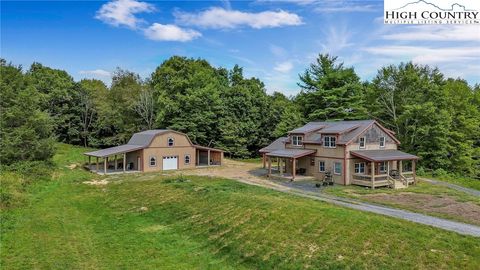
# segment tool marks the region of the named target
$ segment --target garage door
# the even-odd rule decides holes
[[[174,170],[178,168],[178,160],[177,156],[165,156],[167,157],[163,157],[163,170]]]

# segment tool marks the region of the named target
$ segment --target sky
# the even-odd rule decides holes
[[[2,58],[28,69],[32,62],[39,62],[50,67],[65,70],[77,80],[85,78],[98,78],[109,84],[112,72],[118,67],[136,72],[145,79],[164,61],[174,55],[207,59],[213,66],[231,68],[236,64],[242,67],[246,76],[254,76],[263,81],[268,92],[279,91],[289,96],[299,93],[298,77],[315,59],[321,52],[335,56],[347,66],[352,66],[362,80],[371,80],[382,66],[409,61],[438,67],[447,77],[462,77],[472,85],[480,82],[480,25],[383,25],[383,0],[377,1],[314,0],[280,1],[259,0],[255,1],[163,1],[115,0],[111,1],[1,1],[1,19],[0,54]]]

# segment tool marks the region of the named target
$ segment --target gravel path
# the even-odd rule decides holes
[[[236,180],[244,183],[268,188],[282,192],[312,199],[323,201],[337,205],[358,210],[365,211],[414,222],[439,228],[465,235],[480,237],[480,226],[473,225],[430,216],[399,209],[363,202],[353,199],[344,198],[321,193],[314,185],[313,181],[297,181],[293,182],[286,180],[274,180],[265,178],[265,169],[258,169],[258,164],[245,163],[236,161],[226,160],[224,166],[182,171],[181,174],[188,174],[209,176],[222,177]]]
[[[425,178],[419,178],[422,180],[430,183],[434,185],[440,185],[449,187],[453,189],[467,193],[471,195],[477,196],[480,197],[480,191],[474,189],[468,188],[454,184],[442,181]]]

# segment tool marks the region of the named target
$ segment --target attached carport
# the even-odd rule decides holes
[[[131,154],[136,152],[140,152],[144,147],[141,145],[129,145],[127,144],[100,150],[84,153],[88,158],[87,168],[92,171],[98,173],[102,174],[121,172],[129,172],[140,171],[141,165],[141,158],[137,158],[139,153],[132,158]],[[94,157],[97,159],[93,165],[91,158]],[[103,167],[101,170],[100,165],[103,162]]]
[[[196,150],[196,166],[202,166],[221,165],[223,161],[223,159],[224,151],[222,150],[198,145],[194,145],[194,146]]]
[[[313,154],[316,153],[316,150],[300,149],[283,149],[281,150],[277,150],[270,152],[266,154],[268,161],[268,177],[271,177],[272,173],[271,162],[271,158],[273,157],[280,158],[285,160],[285,165],[287,160],[292,162],[292,176],[291,181],[295,180],[296,174],[296,160],[299,158],[305,157]],[[282,174],[283,170],[282,166],[283,162],[280,162],[279,171],[280,174]]]

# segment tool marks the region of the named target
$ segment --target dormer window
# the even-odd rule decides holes
[[[336,137],[334,136],[326,136],[324,137],[324,141],[323,143],[324,147],[329,148],[335,148],[336,146]]]
[[[360,137],[359,140],[359,147],[360,149],[364,149],[365,148],[365,144],[366,138],[364,137]]]
[[[380,146],[381,148],[385,147],[385,137],[380,137]]]
[[[302,146],[303,144],[303,138],[302,136],[294,135],[292,137],[292,145],[295,146]]]
[[[170,147],[174,146],[174,139],[172,138],[168,138],[168,146]]]

